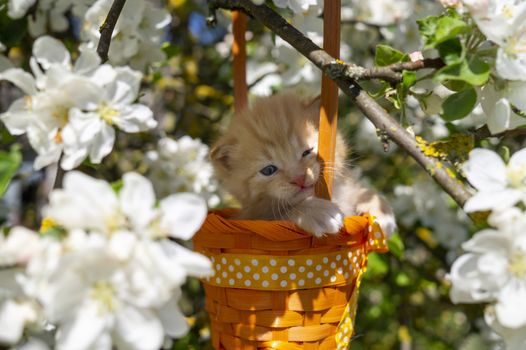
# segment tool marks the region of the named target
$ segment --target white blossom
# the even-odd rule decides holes
[[[153,182],[157,196],[164,196],[170,193],[185,191],[189,191],[203,196],[207,201],[209,206],[213,207],[218,205],[220,200],[218,193],[218,185],[213,176],[213,169],[208,159],[208,147],[198,139],[193,139],[188,136],[184,136],[179,139],[175,140],[168,138],[164,138],[159,141],[157,149],[146,154],[146,159],[149,166],[149,177]]]
[[[450,206],[448,196],[435,185],[427,180],[421,179],[416,181],[410,186],[396,186],[394,190],[395,196],[393,206],[399,219],[403,225],[412,226],[418,223],[423,226],[430,229],[435,239],[443,246],[449,249],[454,249],[467,239],[466,216]]]
[[[110,349],[114,346],[123,349],[156,349],[161,347],[165,336],[180,337],[188,331],[188,324],[177,304],[181,293],[180,288],[187,276],[205,277],[211,274],[211,267],[208,259],[179,245],[167,238],[188,239],[197,231],[206,216],[206,206],[203,200],[195,194],[181,193],[166,197],[157,204],[152,185],[147,179],[135,173],[124,174],[121,190],[117,192],[107,182],[73,171],[66,174],[63,189],[54,190],[50,196],[50,202],[44,212],[53,229],[59,232],[59,237],[51,238],[45,229],[42,235],[20,228],[14,228],[8,238],[0,240],[0,251],[5,264],[20,264],[11,279],[0,275],[0,329],[0,342],[14,344],[20,339],[24,327],[43,319],[56,327],[56,349]]]
[[[117,65],[129,64],[133,69],[144,70],[149,64],[163,60],[165,56],[160,47],[164,28],[170,23],[171,17],[166,10],[157,8],[143,0],[129,0],[125,3],[112,35],[111,45],[108,54],[110,62]],[[100,33],[99,29],[106,17],[113,2],[112,0],[97,0],[88,10],[84,18],[82,37],[87,41],[90,47],[96,47],[100,38]]]
[[[514,0],[463,0],[464,3],[481,31],[487,38],[495,43],[499,46],[496,62],[496,71],[502,78],[512,80],[526,80],[526,2]]]
[[[8,16],[14,19],[17,19],[27,15],[28,10],[33,6],[36,6],[31,16],[28,16],[28,26],[29,32],[34,38],[45,34],[48,27],[55,32],[63,32],[67,30],[69,25],[66,15],[69,10],[74,15],[82,18],[88,7],[96,0],[9,0],[8,7]]]
[[[46,36],[35,40],[30,63],[33,75],[18,68],[8,69],[0,73],[0,79],[8,80],[20,88],[26,95],[12,103],[8,110],[0,116],[11,134],[16,135],[27,133],[31,145],[38,154],[34,167],[38,169],[57,162],[63,152],[61,166],[67,170],[74,168],[89,156],[92,162],[98,163],[112,150],[115,135],[113,125],[127,132],[136,132],[153,128],[156,124],[151,111],[148,107],[133,103],[137,97],[141,74],[126,68],[114,68],[106,64],[102,65],[95,51],[85,48],[73,66],[69,52],[60,41]]]
[[[464,209],[467,212],[490,210],[504,211],[509,209],[519,202],[526,203],[526,149],[523,149],[513,154],[506,165],[498,154],[490,150],[477,148],[470,152],[469,159],[464,165],[463,169],[466,177],[477,191],[465,204]]]
[[[488,229],[478,232],[473,238],[462,245],[463,249],[467,252],[456,260],[451,269],[450,277],[453,286],[450,295],[453,302],[458,303],[470,303],[491,302],[494,308],[496,318],[503,327],[514,329],[526,326],[526,270],[526,235],[524,231],[526,224],[524,218],[520,227],[503,227],[498,230]]]
[[[484,85],[480,98],[480,103],[487,119],[487,124],[488,128],[493,135],[526,124],[526,120],[516,113],[520,111],[526,111],[526,103],[524,97],[526,90],[526,82],[520,81],[513,81],[502,83],[499,88],[492,84]]]

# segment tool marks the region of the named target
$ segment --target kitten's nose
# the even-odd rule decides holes
[[[301,175],[294,177],[290,183],[298,186],[302,188],[306,187],[305,186],[305,175]]]

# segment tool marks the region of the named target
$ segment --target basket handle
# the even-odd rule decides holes
[[[246,42],[245,35],[247,24],[247,16],[243,13],[239,11],[233,11],[232,14],[233,35],[234,37],[232,46],[233,62],[233,77],[234,99],[234,105],[236,114],[243,110],[247,105],[248,88],[246,78],[246,63],[247,59],[246,52]]]
[[[318,197],[330,200],[332,196],[333,182],[333,166],[335,158],[337,127],[338,103],[338,88],[335,82],[330,79],[327,75],[323,74],[322,78],[320,116],[318,147],[318,158],[321,160],[323,169],[322,176],[316,185],[316,194]],[[323,33],[324,37],[323,46],[324,50],[330,55],[338,59],[340,54],[340,31],[341,9],[341,0],[332,0],[330,1],[324,1],[324,16]]]
[[[323,172],[322,176],[316,185],[316,196],[330,200],[332,195],[333,174],[332,165],[335,159],[336,138],[338,106],[338,87],[327,75],[322,76],[319,136],[318,145],[318,156],[322,163]],[[233,54],[234,86],[234,103],[236,114],[247,106],[247,102],[246,61],[246,45],[245,34],[247,23],[246,15],[239,11],[233,11],[232,15],[234,39],[232,49]],[[341,0],[324,1],[324,50],[334,57],[339,59],[340,49],[340,31],[341,9]]]

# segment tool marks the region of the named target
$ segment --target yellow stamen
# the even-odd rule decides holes
[[[99,302],[99,312],[102,314],[109,313],[113,311],[115,307],[114,299],[115,291],[114,287],[110,283],[106,281],[97,281],[91,291],[90,296],[94,299]]]

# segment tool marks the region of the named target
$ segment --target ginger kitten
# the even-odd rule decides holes
[[[386,201],[374,191],[362,185],[353,175],[351,170],[345,166],[347,148],[342,137],[338,133],[337,140],[336,158],[333,165],[334,179],[333,199],[330,201],[314,197],[314,186],[320,175],[321,167],[317,157],[317,150],[319,115],[319,100],[306,102],[291,94],[281,94],[258,99],[251,108],[245,110],[235,117],[224,136],[219,139],[211,149],[210,156],[218,178],[229,192],[238,199],[242,206],[237,219],[291,220],[306,231],[316,236],[321,236],[326,233],[337,233],[343,224],[343,217],[368,212],[376,216],[381,226],[389,236],[396,226],[392,209]]]

